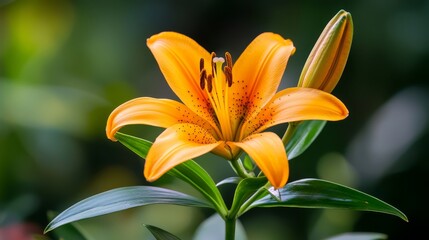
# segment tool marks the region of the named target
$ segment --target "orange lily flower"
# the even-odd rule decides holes
[[[292,41],[286,40],[274,33],[263,33],[253,40],[234,64],[229,53],[223,58],[210,53],[189,37],[175,32],[163,32],[148,39],[147,44],[155,57],[168,84],[183,103],[174,100],[145,97],[137,98],[124,103],[115,109],[108,118],[106,133],[109,139],[115,141],[115,133],[123,126],[133,124],[143,124],[167,128],[156,139],[148,153],[145,164],[144,175],[148,181],[155,181],[170,169],[187,160],[212,152],[229,160],[236,161],[243,150],[246,152],[265,175],[273,187],[280,188],[286,184],[289,174],[288,162],[284,146],[279,136],[273,132],[262,132],[272,126],[282,123],[313,119],[330,120],[334,121],[343,119],[348,115],[348,111],[342,102],[330,94],[316,89],[304,88],[289,88],[276,93],[289,58],[295,51]]]

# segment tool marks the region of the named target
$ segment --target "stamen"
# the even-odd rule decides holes
[[[233,66],[232,61],[232,57],[230,53],[228,52],[226,52],[225,55],[227,66],[224,67],[224,71],[226,78],[227,83],[228,81],[228,85],[230,88],[233,82],[232,69]]]
[[[211,59],[212,59],[211,63],[211,67],[212,71],[211,75],[214,76],[215,66],[214,68],[213,60],[216,56],[216,54],[217,53],[213,52],[211,54]]]
[[[200,66],[199,64],[200,69],[200,73],[204,68],[204,60],[202,57],[200,60]]]
[[[224,68],[224,72],[226,79],[227,84],[228,82],[228,87],[232,87],[231,86],[233,82],[232,75],[232,70],[229,66],[225,66]]]
[[[205,83],[207,76],[207,74],[205,69],[202,69],[200,73],[200,86],[203,91],[205,87]]]
[[[210,74],[209,73],[206,79],[207,81],[207,89],[210,94],[211,92],[213,87],[212,84],[212,80],[213,76]]]
[[[231,68],[232,70],[232,57],[230,53],[228,52],[225,53],[225,57],[227,64],[227,66]]]

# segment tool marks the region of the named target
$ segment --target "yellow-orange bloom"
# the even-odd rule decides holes
[[[187,160],[211,152],[230,160],[235,160],[243,150],[250,156],[275,188],[280,188],[286,184],[289,174],[288,161],[282,141],[274,132],[262,132],[273,125],[287,122],[313,119],[332,120],[342,120],[348,115],[348,111],[342,102],[330,94],[319,90],[306,88],[289,88],[276,93],[288,60],[295,50],[293,43],[274,33],[263,33],[253,40],[233,65],[231,55],[227,52],[223,58],[210,53],[189,37],[173,32],[163,32],[148,39],[147,44],[155,57],[164,76],[169,85],[183,103],[174,100],[143,97],[128,101],[116,108],[109,117],[106,128],[108,139],[115,140],[115,133],[123,126],[133,124],[143,124],[167,128],[157,137],[147,155],[144,174],[148,181],[156,180],[170,169]]]

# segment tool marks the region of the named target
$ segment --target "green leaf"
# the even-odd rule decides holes
[[[88,240],[89,238],[84,234],[82,229],[77,225],[77,224],[73,223],[68,225],[61,228],[58,228],[53,230],[53,234],[59,239],[64,239],[83,240]],[[46,215],[48,215],[48,219],[50,220],[54,219],[54,218],[56,214],[51,211]]]
[[[232,205],[230,211],[230,216],[236,216],[240,208],[243,204],[245,202],[253,195],[262,187],[267,183],[267,181],[266,177],[260,177],[258,178],[247,178],[240,181],[235,191],[235,192]]]
[[[157,240],[181,240],[178,237],[160,228],[150,225],[148,225],[144,224],[144,225],[152,234],[155,238]]]
[[[358,233],[346,233],[342,234],[327,238],[326,240],[383,240],[388,239],[388,236],[384,234],[380,233],[374,233],[366,232],[362,233],[360,232]]]
[[[317,120],[310,120],[304,121],[299,123],[298,125],[294,126],[295,128],[293,135],[286,145],[286,150],[289,161],[290,160],[302,154],[313,142],[318,136],[325,126],[327,121]],[[289,125],[292,126],[294,125]]]
[[[252,159],[247,155],[246,154],[243,160],[243,166],[244,166],[246,170],[251,171],[255,170],[254,169],[254,165]]]
[[[198,164],[195,161],[189,160],[172,169],[167,173],[182,180],[186,182],[192,186],[197,190],[209,201],[213,204],[217,212],[224,216],[227,214],[227,208],[225,204],[221,194],[215,183],[208,173]]]
[[[347,209],[365,211],[371,211],[389,214],[399,217],[404,220],[408,221],[407,217],[399,210],[385,202],[365,193],[342,185],[319,179],[304,179],[289,183],[284,187],[280,189],[281,202],[278,201],[269,196],[264,197],[254,202],[249,209],[255,207],[290,207],[313,208],[328,208]]]
[[[226,214],[227,210],[226,206],[224,202],[221,194],[215,184],[213,180],[207,172],[198,164],[195,161],[189,160],[171,169],[168,174],[178,178],[188,183],[197,190],[212,204],[216,211],[224,215]],[[125,146],[141,157],[145,158],[152,144],[152,143],[146,140],[118,132],[115,136],[118,140],[120,142]]]
[[[125,134],[118,132],[115,135],[115,137],[119,142],[132,151],[142,158],[146,158],[148,152],[152,144],[150,141]]]
[[[168,204],[197,207],[210,207],[209,203],[186,194],[171,190],[157,187],[143,186],[133,186],[114,189],[92,196],[77,203],[65,210],[52,220],[46,227],[45,233],[65,224],[83,219],[89,218],[115,212],[135,207],[153,204]]]
[[[225,184],[238,184],[242,178],[240,177],[230,177],[226,178],[222,180],[216,184],[217,187],[221,186]]]

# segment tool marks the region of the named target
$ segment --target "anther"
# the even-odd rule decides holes
[[[204,68],[204,60],[202,57],[200,60],[200,66],[199,64],[200,69],[200,73]]]
[[[209,93],[212,91],[212,80],[213,76],[210,74],[208,74],[206,79],[207,81],[207,89]]]
[[[230,67],[232,70],[232,57],[230,53],[228,52],[226,52],[225,55],[226,62],[228,67]]]
[[[205,87],[205,83],[207,76],[207,74],[205,69],[202,69],[200,73],[200,86],[203,91]]]
[[[226,80],[227,84],[228,82],[228,87],[232,87],[231,86],[233,82],[232,75],[232,70],[229,66],[225,66],[224,68],[224,72]]]

